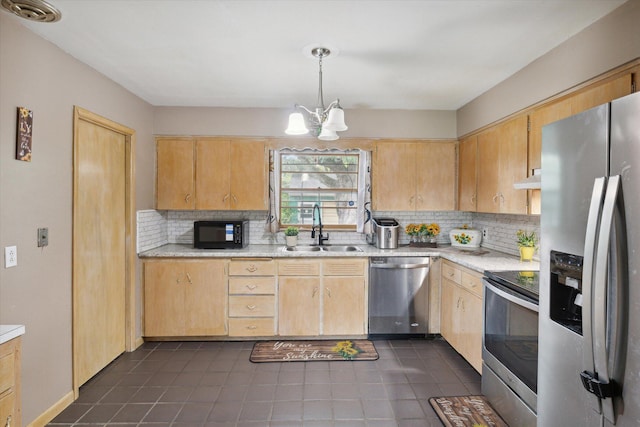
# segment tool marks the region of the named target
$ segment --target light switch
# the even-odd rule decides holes
[[[48,246],[48,228],[38,228],[38,247],[43,247]]]

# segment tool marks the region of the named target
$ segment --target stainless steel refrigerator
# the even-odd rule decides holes
[[[539,324],[538,425],[546,427],[563,426],[639,426],[640,420],[640,94],[634,94],[543,127],[542,160],[541,258]]]

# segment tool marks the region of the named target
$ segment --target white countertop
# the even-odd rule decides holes
[[[6,342],[10,341],[10,340],[22,335],[25,333],[25,325],[0,325],[0,344],[4,344]]]
[[[195,249],[190,245],[176,244],[168,244],[139,254],[139,258],[296,258],[327,257],[351,257],[402,256],[438,256],[479,272],[487,270],[495,271],[516,270],[539,270],[539,262],[520,262],[518,257],[500,252],[482,248],[476,251],[451,247],[450,245],[443,245],[436,248],[422,248],[402,246],[397,249],[378,249],[371,245],[359,244],[354,245],[361,248],[363,252],[284,252],[284,245],[250,245],[242,249],[211,250]]]

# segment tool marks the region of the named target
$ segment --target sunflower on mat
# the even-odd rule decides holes
[[[355,358],[362,351],[356,347],[352,341],[341,341],[337,342],[335,346],[332,349],[332,351],[341,355],[344,359],[351,360]]]

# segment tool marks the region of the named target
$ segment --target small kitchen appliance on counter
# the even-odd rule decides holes
[[[398,248],[399,223],[394,218],[373,218],[373,240],[372,244],[378,248],[383,249],[394,249]]]
[[[194,248],[199,249],[240,249],[246,247],[249,242],[249,222],[246,220],[231,220],[227,221],[222,220],[218,221],[194,221]]]

